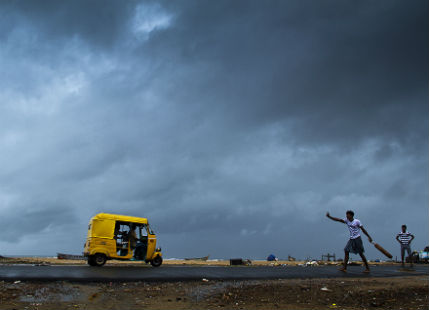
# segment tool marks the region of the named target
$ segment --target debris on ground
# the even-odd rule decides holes
[[[34,266],[51,266],[51,264],[47,262],[40,262],[42,263],[38,263],[31,265]]]
[[[304,265],[309,266],[317,266],[320,264],[316,261],[315,260],[311,261],[306,262],[306,264]]]
[[[135,282],[77,283],[65,281],[43,282],[20,282],[19,286],[12,282],[0,281],[0,309],[26,309],[30,310],[85,309],[99,310],[104,309],[170,309],[174,310],[193,309],[246,309],[250,310],[263,309],[298,309],[302,310],[339,309],[351,310],[364,308],[426,310],[429,302],[429,294],[427,276],[416,276],[412,277],[388,278],[301,279],[264,280],[252,281],[217,281],[219,280],[168,283],[152,282]]]
[[[253,264],[251,260],[249,259],[247,259],[243,261],[244,265],[249,266],[251,266]]]
[[[231,266],[236,265],[243,265],[243,259],[241,258],[234,258],[230,259],[230,264]]]
[[[250,266],[252,265],[252,261],[250,259],[234,258],[235,259],[230,259],[230,265],[233,266],[239,265]]]

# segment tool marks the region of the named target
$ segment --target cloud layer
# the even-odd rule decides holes
[[[81,251],[89,218],[99,211],[148,217],[158,232],[166,257],[202,256],[263,258],[272,252],[280,256],[317,257],[326,252],[341,254],[348,233],[346,228],[329,221],[323,216],[328,209],[334,216],[343,216],[347,209],[353,209],[373,237],[392,251],[397,247],[394,238],[404,222],[416,236],[415,246],[418,250],[428,244],[428,46],[427,2],[373,1],[354,2],[350,1],[273,1],[267,4],[256,1],[168,1],[140,2],[96,1],[42,2],[15,1],[0,4],[0,62],[2,70],[0,97],[0,222],[5,231],[0,241],[0,254],[50,254]],[[367,245],[370,258],[380,256]]]

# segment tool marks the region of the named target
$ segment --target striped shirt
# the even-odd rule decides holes
[[[397,238],[399,239],[400,243],[404,245],[408,245],[410,242],[412,238],[412,236],[407,230],[405,233],[401,231],[402,232],[398,233]]]

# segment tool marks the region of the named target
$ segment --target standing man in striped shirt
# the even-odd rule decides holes
[[[401,257],[402,267],[404,267],[404,259],[405,249],[408,253],[411,268],[413,266],[412,261],[411,253],[412,253],[410,245],[413,239],[414,239],[414,235],[407,231],[407,227],[406,225],[402,225],[402,231],[396,235],[396,240],[400,243],[401,247]]]

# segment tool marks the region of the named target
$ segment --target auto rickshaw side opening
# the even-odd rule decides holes
[[[115,225],[115,229],[114,238],[116,241],[116,251],[118,256],[125,257],[128,255],[129,249],[133,252],[133,258],[137,260],[145,260],[147,252],[148,244],[148,226],[144,224],[139,224],[117,221]]]

